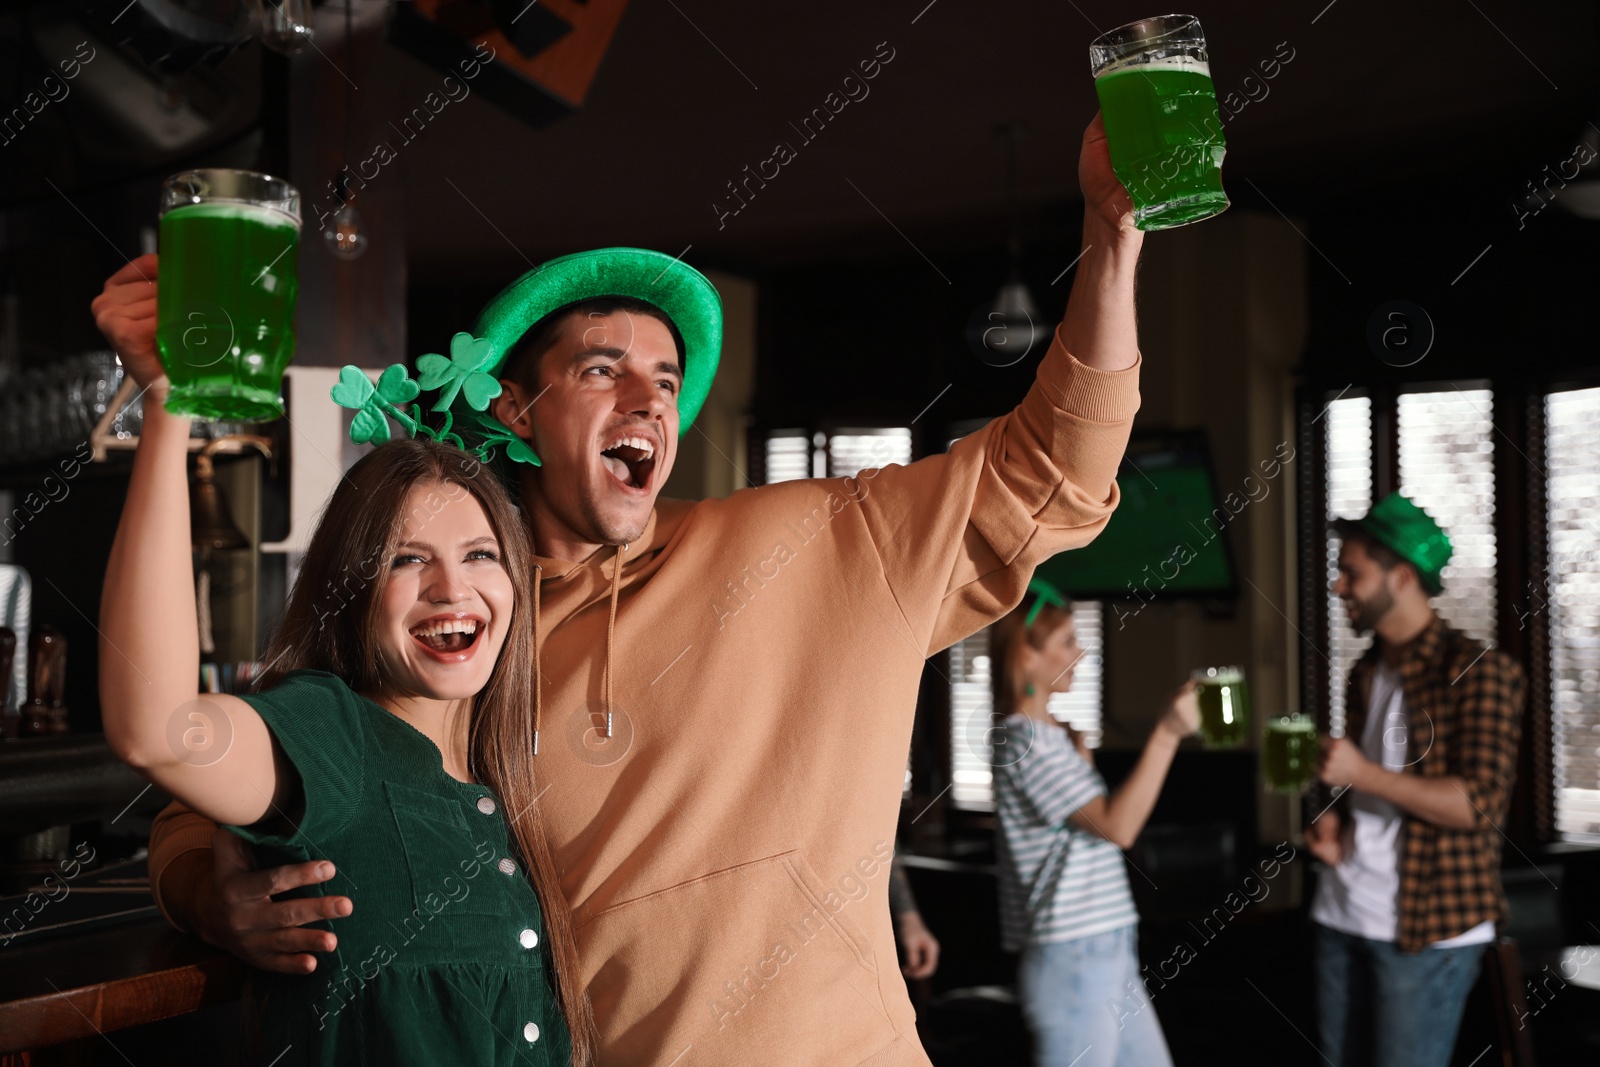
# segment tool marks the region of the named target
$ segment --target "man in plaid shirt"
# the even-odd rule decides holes
[[[1376,640],[1350,675],[1346,737],[1324,738],[1319,777],[1335,790],[1338,803],[1306,829],[1307,846],[1325,865],[1310,914],[1316,925],[1316,962],[1321,1051],[1332,1065],[1372,1064],[1376,1067],[1446,1067],[1465,1002],[1505,907],[1499,876],[1501,833],[1514,773],[1526,680],[1518,663],[1447,626],[1429,604],[1442,590],[1440,572],[1453,551],[1444,531],[1408,498],[1392,493],[1360,520],[1336,522],[1342,541],[1334,592],[1342,598],[1357,632],[1375,632]]]

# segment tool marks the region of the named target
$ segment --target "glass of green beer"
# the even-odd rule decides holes
[[[1194,671],[1191,676],[1198,684],[1197,700],[1200,720],[1200,737],[1207,748],[1231,748],[1240,745],[1249,734],[1249,699],[1243,671],[1237,667],[1212,667]]]
[[[164,182],[160,210],[157,345],[171,385],[166,408],[177,414],[213,420],[268,421],[284,415],[280,383],[295,348],[294,319],[298,286],[297,257],[301,224],[298,190],[282,179],[243,170],[201,169],[176,174]]]
[[[1263,775],[1268,789],[1287,794],[1299,794],[1311,780],[1318,757],[1319,745],[1314,719],[1296,713],[1273,717],[1266,722],[1261,756]]]
[[[1197,18],[1175,14],[1143,19],[1104,33],[1090,45],[1091,63],[1114,172],[1133,200],[1136,227],[1147,231],[1175,227],[1217,215],[1230,205],[1220,180],[1225,145],[1204,35]]]

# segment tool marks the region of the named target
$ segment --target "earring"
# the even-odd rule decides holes
[[[1030,681],[1026,683],[1024,692],[1026,697],[1033,697],[1036,692],[1035,688],[1032,682]]]

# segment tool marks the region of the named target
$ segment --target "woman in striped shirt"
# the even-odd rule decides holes
[[[1131,846],[1148,819],[1180,741],[1198,729],[1198,710],[1192,682],[1176,689],[1133,770],[1115,792],[1109,794],[1080,733],[1054,720],[1046,708],[1050,694],[1067,691],[1081,653],[1067,600],[1046,582],[1035,578],[1021,606],[997,623],[992,632],[995,742],[993,758],[1003,946],[1021,953],[1017,988],[1034,1041],[1038,1067],[1170,1067],[1170,1056],[1154,1011],[1139,980],[1135,933],[1138,920],[1120,850]]]

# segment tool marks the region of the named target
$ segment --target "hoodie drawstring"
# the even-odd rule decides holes
[[[535,580],[533,586],[533,627],[534,707],[533,730],[533,755],[538,756],[542,703],[542,673],[540,659],[539,625],[540,621],[540,593],[542,582],[542,567],[535,563]]]
[[[606,721],[604,735],[607,739],[612,738],[614,698],[614,689],[612,663],[612,651],[614,631],[620,586],[621,569],[628,545],[624,543],[619,546],[615,558],[606,644],[605,663]]]

